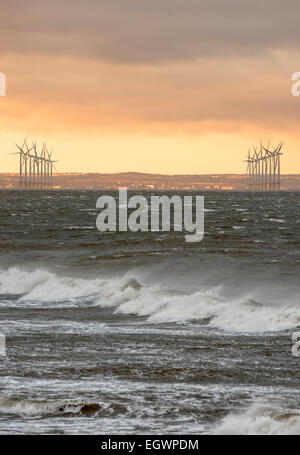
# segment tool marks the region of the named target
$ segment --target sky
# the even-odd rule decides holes
[[[6,75],[6,97],[0,97],[0,172],[18,172],[15,143],[21,143],[25,135],[42,147],[44,140],[56,159],[58,172],[124,172],[128,171],[173,174],[243,173],[248,149],[252,144],[284,141],[282,164],[282,173],[300,173],[300,97],[291,96],[292,74],[300,70],[300,7],[299,0],[183,0],[18,0],[0,0],[0,71]]]

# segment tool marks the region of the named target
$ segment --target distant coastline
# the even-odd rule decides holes
[[[131,172],[126,172],[122,173],[61,173],[53,174],[53,189],[100,189],[111,190],[126,187],[130,190],[198,190],[221,190],[225,191],[240,190],[247,190],[251,189],[247,175],[243,174],[216,174],[174,175],[155,174]],[[281,175],[281,190],[290,191],[300,191],[300,174]],[[19,186],[19,177],[18,173],[0,173],[0,189],[17,189]]]

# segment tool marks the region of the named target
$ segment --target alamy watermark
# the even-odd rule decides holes
[[[300,72],[294,72],[292,75],[292,81],[295,81],[293,85],[292,86],[291,91],[293,96],[298,97],[300,94]]]
[[[1,332],[0,333],[0,357],[6,356],[6,339],[5,335]]]
[[[292,355],[295,357],[300,357],[300,332],[294,332],[292,335],[292,340],[294,343],[292,346]]]
[[[0,96],[6,96],[6,78],[5,74],[0,72]]]
[[[171,231],[171,224],[174,231],[180,232],[185,231],[189,233],[185,235],[185,242],[202,242],[204,235],[204,196],[184,196],[174,195],[170,197],[166,195],[150,195],[150,206],[146,197],[142,195],[134,195],[128,199],[127,191],[126,187],[119,189],[118,205],[115,197],[108,195],[104,195],[99,197],[96,203],[96,207],[103,210],[98,215],[96,221],[97,228],[100,232],[104,232],[108,231],[113,232],[117,231],[124,232],[128,231],[135,232],[159,231],[164,232]]]

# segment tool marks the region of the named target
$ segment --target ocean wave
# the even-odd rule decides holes
[[[30,416],[39,416],[51,415],[78,414],[82,413],[85,414],[99,411],[101,408],[100,404],[96,403],[92,403],[78,402],[70,400],[43,400],[45,401],[21,399],[8,397],[0,397],[0,413],[9,414],[14,414]]]
[[[218,288],[206,291],[200,291],[190,295],[176,296],[164,295],[158,292],[154,293],[153,290],[143,289],[133,298],[121,304],[115,311],[126,314],[134,314],[140,316],[148,316],[148,321],[153,323],[166,322],[172,322],[194,320],[209,320],[207,326],[233,332],[249,332],[253,333],[279,331],[295,328],[300,325],[300,308],[298,305],[266,306],[256,303],[252,300],[251,295],[241,297],[238,299],[227,300],[218,293]]]
[[[213,432],[214,434],[237,435],[300,435],[300,412],[293,410],[287,410],[266,404],[260,403],[254,403],[245,412],[238,414],[230,414],[226,416]]]
[[[49,302],[64,301],[70,299],[83,297],[97,295],[104,280],[97,279],[93,280],[86,280],[73,277],[61,276],[48,271],[39,269],[32,271],[26,271],[13,267],[5,271],[0,271],[0,293],[23,294],[20,300],[25,300],[32,301],[37,300],[43,302]]]
[[[0,272],[0,293],[21,294],[17,302],[29,305],[36,302],[40,304],[49,303],[54,305],[58,302],[66,302],[70,305],[85,302],[90,298],[90,305],[115,308],[115,313],[119,313],[146,317],[147,321],[153,323],[176,322],[182,322],[194,320],[205,320],[208,327],[234,332],[247,332],[254,333],[278,331],[293,329],[300,325],[300,305],[294,300],[269,305],[257,303],[251,293],[237,298],[225,298],[222,294],[222,286],[201,290],[188,294],[183,294],[166,289],[160,284],[145,285],[141,283],[138,276],[127,274],[120,278],[110,278],[82,279],[72,277],[62,276],[44,270],[26,271],[12,268],[5,271]]]
[[[32,417],[43,416],[41,417],[54,416],[61,416],[80,415],[88,417],[98,413],[111,415],[112,414],[127,413],[127,407],[113,403],[91,402],[75,400],[36,400],[20,399],[12,397],[0,397],[0,414],[12,414]]]

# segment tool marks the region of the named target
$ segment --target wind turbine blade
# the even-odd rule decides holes
[[[22,155],[25,155],[25,152],[24,151],[19,145],[15,144],[16,146],[20,151]],[[18,154],[20,153],[18,152],[17,152]]]

